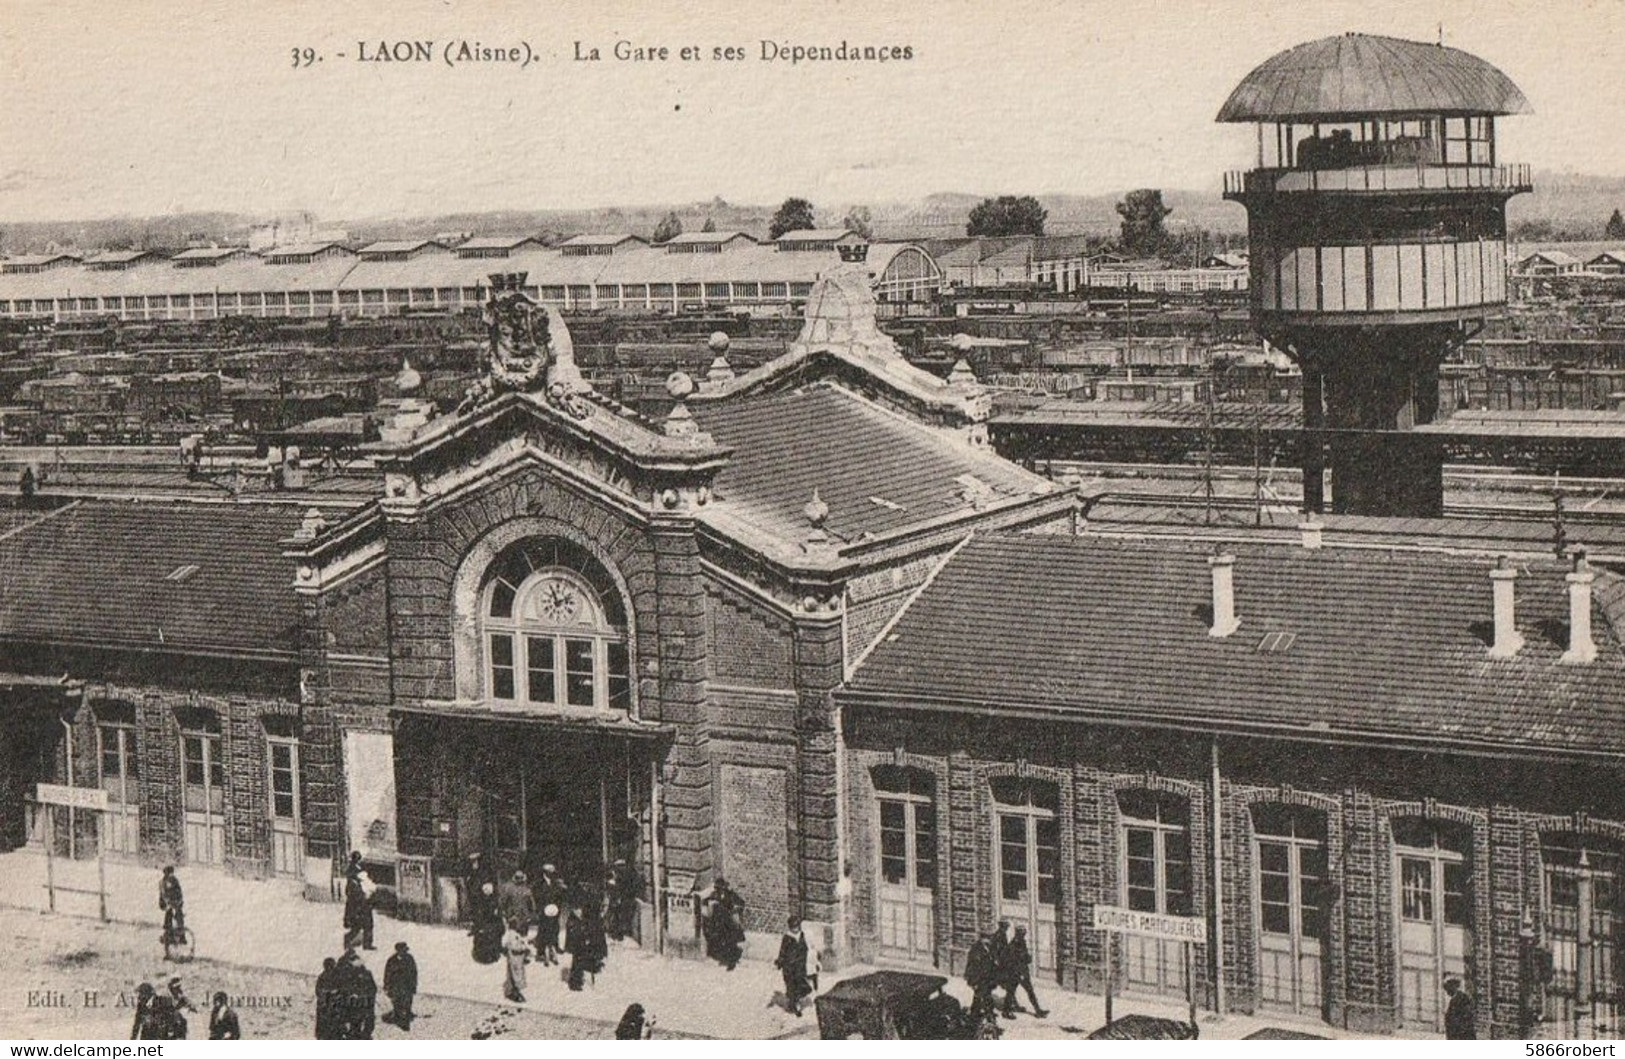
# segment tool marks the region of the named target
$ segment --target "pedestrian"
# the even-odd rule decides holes
[[[628,1006],[617,1026],[614,1037],[618,1040],[651,1040],[655,1019],[651,1016],[647,1015],[642,1005],[637,1003],[633,1003]]]
[[[375,1032],[377,983],[372,973],[361,960],[354,949],[349,949],[339,964],[340,977],[337,988],[341,1039],[352,1040],[371,1040]]]
[[[571,991],[581,991],[587,974],[596,976],[602,969],[607,950],[607,942],[597,900],[588,900],[572,908],[566,928],[566,949],[571,958],[567,980]]]
[[[371,902],[371,881],[361,862],[360,851],[352,851],[346,873],[343,925],[345,930],[344,943],[346,948],[353,949],[359,943],[360,947],[367,950],[374,950],[374,917]]]
[[[409,1033],[414,1016],[413,1003],[418,984],[417,966],[406,942],[395,943],[395,951],[386,962],[384,970],[383,988],[391,1003],[391,1011],[384,1016],[384,1020]]]
[[[994,1011],[992,994],[997,974],[993,955],[992,942],[996,932],[989,931],[979,936],[967,955],[965,979],[974,996],[969,1017],[978,1024]]]
[[[525,968],[531,957],[531,947],[520,927],[519,920],[509,920],[508,928],[502,939],[502,949],[506,957],[506,969],[503,992],[506,999],[518,1003],[525,1003],[526,972]]]
[[[992,986],[1002,987],[1005,993],[1001,1012],[1005,1018],[1014,1018],[1015,996],[1015,988],[1010,979],[1009,973],[1010,923],[1006,920],[1000,920],[996,931],[990,939],[990,953]]]
[[[160,992],[147,985],[149,995],[144,1019],[139,1016],[140,1004],[138,1000],[138,1020],[140,1027],[141,1039],[156,1040],[173,1040],[186,1039],[187,1030],[184,1018],[180,1016],[173,997],[168,992]]]
[[[1014,1017],[1014,1013],[1020,1009],[1016,999],[1016,991],[1018,987],[1024,988],[1036,1018],[1044,1018],[1048,1014],[1036,998],[1031,976],[1032,956],[1028,945],[1026,926],[1016,926],[1014,936],[1007,947],[1003,978],[1005,986],[1004,1013],[1007,1017]]]
[[[473,922],[470,932],[473,938],[472,957],[475,962],[484,965],[493,964],[502,958],[502,937],[507,928],[499,909],[494,885],[490,882],[481,882],[480,887],[482,896],[480,901],[472,906]]]
[[[173,866],[165,866],[162,870],[159,888],[159,908],[164,914],[163,934],[165,944],[178,944],[182,941],[185,931],[184,896],[182,886]]]
[[[561,912],[566,908],[568,896],[566,884],[553,863],[543,863],[535,888],[535,906],[541,911],[536,939],[537,958],[543,963],[549,965],[557,964],[560,951]]]
[[[744,901],[728,884],[724,878],[719,877],[713,886],[711,894],[702,905],[707,953],[730,971],[734,970],[742,956],[745,934],[743,925]]]
[[[229,1003],[228,995],[222,991],[217,991],[214,995],[209,1020],[209,1040],[241,1040],[241,1031],[238,1016]]]
[[[511,924],[517,922],[520,933],[527,936],[536,922],[535,902],[524,871],[516,870],[508,881],[504,882],[499,889],[498,896],[499,909],[504,921]]]
[[[331,956],[323,959],[323,968],[315,982],[315,1039],[322,1040],[337,1039],[337,960]]]
[[[496,878],[485,865],[481,853],[477,851],[468,855],[468,865],[465,876],[468,914],[471,923],[479,923],[487,906],[494,912],[496,905]]]
[[[1471,996],[1465,991],[1461,978],[1452,974],[1444,979],[1444,988],[1448,998],[1445,1014],[1445,1039],[1458,1040],[1476,1040],[1475,1006]]]
[[[179,1035],[170,1039],[187,1039],[189,1031],[187,1020],[185,1016],[186,1011],[197,1012],[197,1008],[186,995],[180,977],[171,977],[166,985],[173,1014],[173,1020]]]
[[[622,940],[636,932],[638,882],[636,872],[625,858],[616,858],[606,874],[607,933],[617,940]]]
[[[156,994],[154,987],[149,983],[144,982],[138,986],[136,1002],[130,1037],[131,1040],[141,1040],[158,1039],[152,1023],[152,1009]]]
[[[803,1014],[802,1002],[812,991],[808,974],[809,947],[803,931],[799,917],[791,916],[788,920],[786,931],[782,937],[775,965],[781,972],[787,1004],[792,1012],[799,1017]]]

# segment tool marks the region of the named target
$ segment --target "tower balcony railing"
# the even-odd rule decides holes
[[[1236,198],[1264,194],[1331,192],[1336,193],[1471,190],[1488,190],[1514,193],[1532,191],[1531,169],[1527,163],[1502,165],[1396,165],[1317,169],[1269,168],[1230,171],[1225,174],[1225,198]]]

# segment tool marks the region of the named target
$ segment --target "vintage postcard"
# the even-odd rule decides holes
[[[0,1038],[54,1042],[244,1040],[816,1039],[1534,1040],[1529,1055],[1608,1055],[1625,1028],[1625,156],[1625,7],[1615,2],[1140,0],[608,3],[5,0],[0,33]]]

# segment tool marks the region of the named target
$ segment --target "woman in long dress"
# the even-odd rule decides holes
[[[503,938],[507,927],[496,907],[494,889],[491,883],[485,882],[482,886],[484,900],[474,903],[471,908],[472,959],[477,963],[486,965],[495,963],[503,957]]]
[[[511,920],[502,938],[502,949],[506,957],[506,973],[504,983],[504,997],[512,1002],[521,1003],[526,999],[523,992],[526,985],[526,965],[530,960],[532,951],[531,946],[521,931],[517,920]]]

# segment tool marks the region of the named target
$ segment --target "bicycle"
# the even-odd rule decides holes
[[[164,960],[172,962],[189,962],[194,958],[195,944],[195,936],[189,927],[183,926],[167,928],[162,932],[160,938],[164,951]]]

